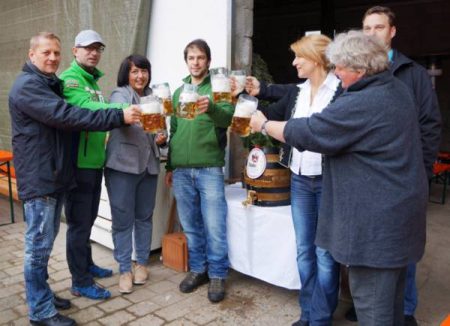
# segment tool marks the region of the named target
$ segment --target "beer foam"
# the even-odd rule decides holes
[[[255,112],[257,108],[257,104],[253,102],[238,102],[235,109],[234,116],[239,117],[249,117]]]
[[[155,101],[153,102],[142,104],[140,104],[140,107],[142,111],[142,114],[154,114],[161,113],[161,110],[160,103]]]
[[[153,94],[158,97],[164,99],[169,98],[170,96],[170,89],[165,87],[158,87],[153,89]]]
[[[231,91],[230,82],[228,78],[224,76],[219,76],[221,77],[216,77],[212,78],[211,82],[212,84],[212,88],[213,92],[229,92]]]
[[[189,93],[183,92],[180,94],[179,101],[185,103],[189,103],[196,102],[198,99],[198,94],[196,93]]]

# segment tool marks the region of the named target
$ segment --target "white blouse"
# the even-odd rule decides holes
[[[310,117],[312,114],[321,112],[329,103],[332,99],[338,86],[340,81],[334,74],[330,72],[323,83],[319,88],[315,96],[312,104],[310,103],[311,93],[311,87],[309,79],[303,83],[298,85],[300,89],[299,95],[297,99],[295,112],[292,118]],[[301,152],[294,148],[293,149],[292,158],[290,166],[292,173],[309,176],[322,175],[322,156],[318,153],[307,151]]]

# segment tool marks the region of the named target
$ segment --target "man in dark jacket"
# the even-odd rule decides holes
[[[61,59],[59,38],[52,33],[42,32],[30,39],[29,59],[13,85],[9,95],[9,105],[12,127],[12,139],[19,197],[24,203],[24,211],[27,227],[25,238],[24,272],[27,301],[31,325],[75,325],[75,321],[57,313],[56,308],[70,308],[70,302],[54,296],[47,282],[48,274],[47,270],[50,253],[59,228],[60,217],[64,193],[75,185],[73,177],[71,130],[107,130],[139,121],[140,114],[138,108],[130,107],[124,110],[106,110],[92,111],[68,105],[62,98],[62,86],[60,81],[55,75]]]
[[[388,52],[390,63],[390,69],[396,77],[406,84],[412,93],[416,103],[420,128],[423,157],[428,179],[432,177],[433,164],[435,160],[440,146],[441,128],[441,120],[439,107],[435,93],[432,87],[431,81],[426,71],[423,67],[391,47],[393,38],[396,34],[396,28],[394,23],[395,15],[388,7],[375,6],[367,10],[363,18],[363,32],[367,35],[373,35],[382,41],[385,45]],[[417,305],[417,290],[415,281],[416,267],[415,263],[408,266],[405,290],[404,305],[405,325],[409,326],[413,326],[417,325],[414,315]],[[356,321],[356,316],[353,309],[346,314],[347,319]]]

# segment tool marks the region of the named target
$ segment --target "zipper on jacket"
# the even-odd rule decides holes
[[[87,131],[85,131],[84,147],[84,154],[85,158],[87,156],[87,152],[88,140],[89,136]]]

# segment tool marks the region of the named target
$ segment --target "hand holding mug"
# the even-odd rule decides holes
[[[140,121],[141,113],[141,109],[136,105],[130,105],[130,106],[124,109],[123,110],[124,120],[126,124],[132,124],[139,123]]]

